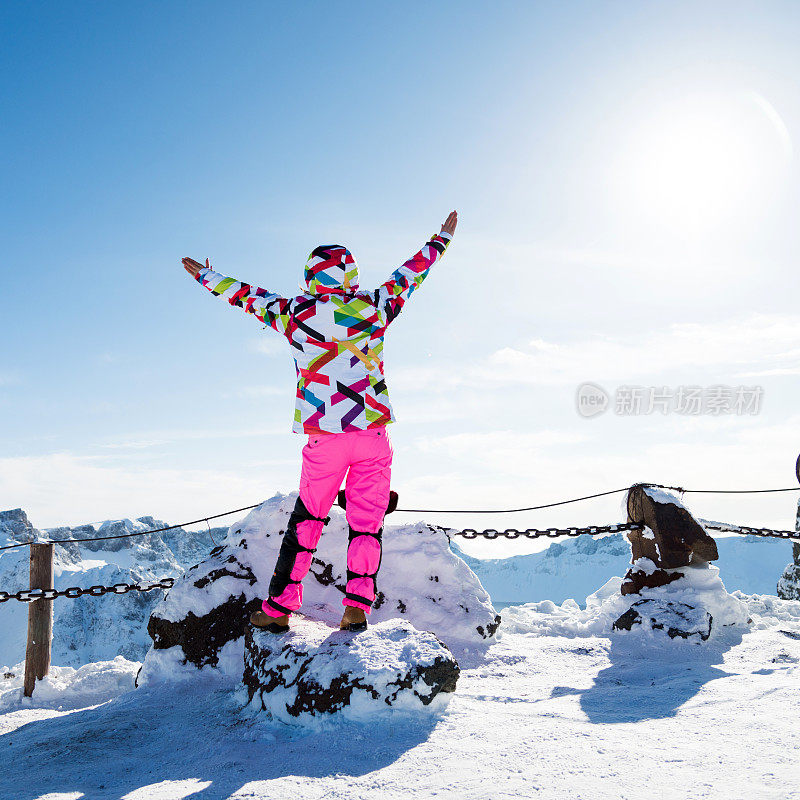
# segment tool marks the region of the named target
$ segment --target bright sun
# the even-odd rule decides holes
[[[735,93],[686,96],[665,104],[652,114],[640,118],[628,128],[631,138],[620,150],[617,179],[620,189],[637,214],[670,228],[677,228],[689,236],[733,223],[743,215],[754,211],[772,192],[792,157],[791,138],[781,118],[768,101],[757,93]]]

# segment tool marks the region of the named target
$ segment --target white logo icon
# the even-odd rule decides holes
[[[596,416],[602,413],[608,408],[609,402],[609,394],[601,387],[592,383],[583,383],[578,387],[576,395],[576,402],[578,413],[582,416],[588,418]]]

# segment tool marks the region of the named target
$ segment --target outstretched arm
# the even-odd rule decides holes
[[[255,287],[217,273],[211,268],[208,258],[204,266],[191,258],[186,257],[181,260],[187,272],[216,296],[223,296],[231,305],[239,307],[281,334],[286,334],[289,318],[289,300],[259,287]]]
[[[439,233],[430,239],[420,251],[393,272],[392,276],[378,289],[378,306],[385,311],[388,325],[400,312],[408,299],[424,280],[433,264],[443,255],[453,236],[457,223],[457,212],[453,211],[448,216]]]

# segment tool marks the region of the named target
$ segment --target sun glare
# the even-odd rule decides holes
[[[745,215],[753,213],[773,194],[792,157],[791,138],[777,111],[761,94],[740,92],[735,94],[709,94],[684,97],[665,104],[629,125],[629,141],[619,151],[618,175],[620,188],[635,214],[659,225],[678,229],[689,236],[736,223]]]

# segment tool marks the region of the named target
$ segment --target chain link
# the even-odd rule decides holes
[[[702,524],[707,529],[711,529],[720,531],[774,538],[791,539],[796,539],[800,540],[800,531],[778,530],[763,528],[758,528],[739,525],[711,524]]]
[[[573,527],[567,528],[530,529],[520,530],[512,528],[501,531],[494,529],[487,529],[480,531],[468,528],[458,531],[453,531],[452,535],[461,536],[467,539],[475,539],[480,537],[492,540],[499,538],[515,539],[520,537],[535,538],[543,537],[556,538],[562,536],[596,535],[609,533],[643,529],[644,525],[632,523],[621,523],[602,526]],[[738,525],[712,524],[701,523],[704,528],[726,532],[785,539],[800,539],[800,531],[779,530]]]
[[[77,587],[69,587],[63,590],[47,589],[35,589],[21,590],[15,593],[0,591],[0,603],[6,602],[10,600],[17,600],[23,602],[31,602],[42,599],[47,600],[52,600],[58,597],[76,598],[85,595],[99,597],[109,593],[116,594],[125,594],[132,591],[147,592],[158,588],[169,589],[174,585],[175,578],[167,577],[152,583],[133,584],[119,583],[109,587],[95,585],[87,588]]]
[[[595,535],[633,530],[640,530],[644,526],[634,523],[619,523],[600,526],[572,527],[568,528],[528,529],[521,530],[510,528],[500,531],[493,529],[488,529],[480,531],[468,528],[458,531],[454,531],[453,535],[461,536],[468,539],[474,539],[480,537],[492,540],[500,537],[514,539],[521,537],[532,538],[546,537],[555,538],[562,536],[576,537],[582,535]]]

